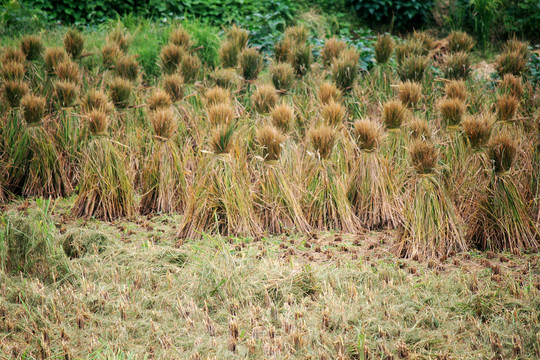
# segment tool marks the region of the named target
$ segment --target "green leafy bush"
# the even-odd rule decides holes
[[[425,24],[430,19],[433,2],[429,0],[350,0],[351,4],[358,15],[368,22],[374,25],[388,24],[392,23],[396,29],[403,30],[407,29],[418,28]]]

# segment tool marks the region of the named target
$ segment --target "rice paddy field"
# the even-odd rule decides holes
[[[374,53],[374,66],[360,66],[361,50],[334,36],[315,46],[304,26],[289,27],[269,54],[249,45],[249,32],[233,25],[221,35],[204,33],[193,24],[178,23],[154,32],[132,31],[115,22],[96,33],[63,28],[1,40],[0,67],[0,359],[539,359],[540,351],[540,89],[528,66],[532,46],[515,38],[506,41],[496,56],[484,59],[470,34],[456,31],[441,39],[427,32],[414,32],[403,38],[387,35],[374,36],[368,49]]]

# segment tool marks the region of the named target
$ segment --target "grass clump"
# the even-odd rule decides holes
[[[21,100],[29,91],[29,86],[25,82],[14,80],[9,80],[4,82],[4,95],[9,104],[12,108],[16,108],[20,105]]]
[[[425,56],[415,55],[411,55],[404,58],[402,62],[398,67],[398,74],[402,82],[403,81],[408,81],[421,82],[424,77],[425,71],[429,63],[429,59]]]
[[[521,76],[525,71],[527,66],[528,58],[521,53],[517,51],[506,51],[496,57],[495,68],[500,77],[502,77],[507,74],[511,74],[517,76]]]
[[[45,98],[31,94],[26,94],[21,100],[20,104],[24,119],[27,124],[34,124],[39,122],[43,120],[45,114],[46,108],[46,102]]]
[[[181,73],[186,83],[192,83],[196,81],[199,75],[202,65],[202,64],[198,56],[194,54],[188,54],[183,57],[181,64]]]
[[[217,86],[227,89],[232,90],[237,88],[238,84],[238,75],[235,69],[227,69],[217,68],[212,74],[212,78]]]
[[[217,86],[208,89],[205,93],[205,99],[207,106],[211,106],[222,103],[227,104],[231,103],[231,95],[230,91],[224,88]]]
[[[78,86],[74,83],[69,81],[59,80],[54,83],[54,88],[55,96],[58,102],[61,107],[71,107],[77,98],[77,94],[79,90]]]
[[[140,73],[139,72],[139,64],[135,57],[131,56],[122,56],[116,61],[115,70],[116,75],[119,77],[132,82],[136,82],[139,78]]]
[[[346,108],[339,103],[332,101],[322,106],[321,114],[324,121],[326,125],[334,127],[338,127],[344,124],[346,116]]]
[[[169,36],[169,42],[174,45],[187,50],[188,49],[190,48],[192,44],[191,37],[188,31],[182,27],[178,27],[171,32]]]
[[[498,97],[496,104],[496,113],[498,121],[511,121],[514,117],[517,111],[519,104],[518,100],[514,97],[510,95],[502,95]]]
[[[86,94],[81,100],[81,111],[84,113],[88,113],[92,110],[101,110],[108,114],[112,111],[112,107],[108,97],[104,92],[98,89],[90,89]]]
[[[3,47],[3,52],[1,58],[1,63],[4,64],[10,62],[24,63],[26,59],[25,53],[21,49],[17,48],[9,47],[5,47],[4,49]]]
[[[358,54],[353,50],[344,50],[340,55],[332,64],[332,75],[334,82],[339,89],[346,92],[352,90],[358,75]]]
[[[321,57],[322,61],[325,66],[330,66],[334,60],[338,58],[342,51],[347,48],[347,44],[341,40],[336,37],[331,38],[326,40],[323,48],[321,52]]]
[[[122,51],[116,43],[106,43],[101,50],[101,62],[104,67],[108,69],[113,69],[117,62],[119,58],[123,55]]]
[[[228,103],[218,103],[213,105],[209,106],[208,111],[208,117],[209,123],[213,126],[219,126],[230,125],[233,121],[235,117],[235,113],[233,107]]]
[[[72,61],[68,60],[68,61],[58,64],[55,69],[55,73],[58,79],[76,84],[80,83],[81,74],[78,65]]]
[[[517,99],[521,99],[523,94],[523,87],[522,82],[520,77],[517,77],[511,74],[505,74],[500,84],[499,85],[499,89],[503,92],[501,93],[509,95]]]
[[[322,104],[326,104],[332,102],[338,102],[341,100],[342,94],[335,84],[327,82],[323,82],[320,86],[318,90],[318,97]]]
[[[472,149],[478,150],[484,148],[487,144],[490,138],[493,125],[494,122],[490,114],[485,113],[478,115],[473,115],[465,116],[461,124],[464,132],[467,138]]]
[[[24,78],[26,72],[25,67],[22,63],[12,61],[8,61],[10,62],[3,63],[0,72],[1,78],[5,81],[22,81]]]

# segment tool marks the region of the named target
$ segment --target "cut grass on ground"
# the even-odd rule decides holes
[[[71,276],[66,281],[49,284],[32,277],[0,275],[0,358],[137,359],[229,359],[248,358],[375,359],[384,358],[447,359],[536,358],[540,355],[539,336],[540,295],[538,277],[540,271],[538,254],[526,255],[464,253],[442,261],[434,260],[423,263],[395,258],[388,250],[394,232],[371,233],[354,237],[331,233],[319,233],[309,237],[275,236],[259,240],[234,238],[209,237],[175,246],[177,216],[137,217],[127,221],[108,222],[75,220],[68,217],[71,200],[58,200],[51,216],[55,225],[58,244],[70,237],[82,243],[93,238],[85,252],[70,253]],[[6,212],[28,215],[36,212],[36,202],[11,203]]]

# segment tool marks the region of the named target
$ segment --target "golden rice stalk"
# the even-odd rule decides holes
[[[326,82],[323,82],[320,86],[318,92],[318,96],[320,100],[323,104],[326,104],[332,101],[336,102],[340,101],[342,96],[341,91],[337,88],[335,84]]]
[[[183,28],[179,27],[172,31],[169,36],[169,42],[175,45],[185,49],[189,49],[191,46],[191,37],[188,31]]]
[[[354,123],[353,134],[358,146],[362,151],[353,164],[353,168],[348,185],[347,195],[353,210],[363,227],[370,229],[376,229],[396,226],[398,222],[395,204],[392,198],[394,193],[393,184],[387,163],[377,150],[382,137],[382,128],[373,121],[365,120],[359,120]]]
[[[452,53],[446,55],[444,62],[443,69],[445,78],[450,79],[466,79],[469,77],[472,70],[471,66],[471,62],[469,53],[463,52],[458,52]]]
[[[376,62],[380,65],[388,63],[392,55],[394,49],[395,43],[394,39],[390,35],[384,34],[386,35],[378,36],[377,40],[374,46],[375,56]]]
[[[209,123],[213,126],[228,125],[232,123],[235,117],[235,113],[233,108],[230,104],[226,103],[221,103],[210,106],[208,109],[208,117]]]
[[[285,92],[289,90],[293,87],[295,80],[295,75],[294,68],[288,63],[283,62],[271,65],[269,70],[274,87],[280,91]]]
[[[24,119],[27,125],[34,124],[42,121],[44,117],[46,108],[46,102],[45,98],[31,94],[26,94],[22,99],[20,103]]]
[[[21,38],[21,49],[24,53],[27,60],[34,61],[39,59],[43,50],[43,44],[41,38],[37,35],[27,35]]]
[[[73,28],[69,28],[63,39],[64,47],[66,51],[71,57],[73,59],[79,58],[82,54],[84,47],[84,38],[81,32]]]
[[[230,91],[224,88],[217,86],[210,88],[205,92],[205,100],[208,107],[221,103],[226,104],[230,104],[231,100],[231,95]]]
[[[527,68],[528,56],[524,56],[521,52],[517,51],[505,51],[499,55],[496,59],[495,64],[495,68],[501,78],[506,74],[511,74],[517,76],[519,76],[523,74]]]
[[[518,100],[514,97],[509,95],[500,95],[497,100],[496,107],[497,121],[511,121],[514,117],[516,113],[519,104]]]
[[[454,98],[449,98],[447,99],[442,99],[438,104],[438,109],[442,117],[443,123],[446,126],[458,126],[461,122],[462,119],[465,114],[466,110],[466,106],[460,99]]]
[[[291,129],[293,124],[294,116],[294,111],[292,107],[284,103],[275,106],[272,110],[271,116],[272,124],[277,128],[284,133],[288,133]]]
[[[276,104],[278,100],[277,92],[273,85],[269,84],[264,84],[259,86],[251,97],[252,105],[255,110],[260,113],[269,113]]]
[[[448,98],[457,99],[461,100],[461,101],[465,102],[467,98],[467,92],[466,87],[464,81],[460,80],[454,80],[447,82],[445,85],[445,93]]]
[[[180,67],[183,58],[185,54],[184,49],[178,45],[172,44],[166,44],[162,49],[160,53],[160,63],[163,73],[167,74],[171,74],[176,72]]]
[[[104,136],[98,136],[90,140],[83,154],[82,168],[79,183],[79,192],[76,198],[71,212],[73,216],[87,218],[94,217],[101,220],[110,221],[123,217],[132,217],[135,213],[133,187],[129,173],[126,166],[125,159],[112,140]]]
[[[54,72],[57,66],[62,63],[68,60],[67,54],[63,48],[52,47],[46,49],[44,55],[44,61],[46,65],[49,72]]]
[[[147,106],[150,111],[154,111],[160,109],[167,109],[171,107],[172,101],[169,95],[166,91],[159,89],[155,89],[150,96],[147,101]]]
[[[297,76],[302,76],[306,75],[309,70],[313,60],[312,55],[312,50],[310,44],[300,43],[296,43],[292,50],[292,54],[289,60],[294,69]]]
[[[323,105],[321,113],[323,119],[326,124],[330,126],[337,127],[344,124],[346,116],[346,108],[339,103],[332,101]]]
[[[321,52],[321,58],[324,65],[327,66],[331,65],[334,60],[338,58],[340,54],[347,46],[345,42],[341,40],[336,37],[331,38],[326,40],[323,48]]]
[[[184,82],[183,77],[179,74],[171,74],[163,76],[163,86],[164,90],[168,93],[173,102],[176,102],[182,100],[184,91],[183,90],[184,86]]]
[[[413,106],[419,102],[422,96],[422,86],[417,83],[409,81],[399,83],[398,88],[398,97],[402,103],[408,106]]]

